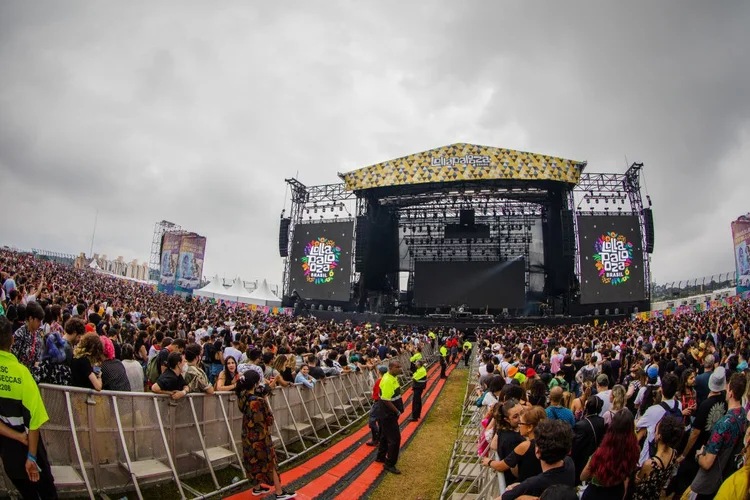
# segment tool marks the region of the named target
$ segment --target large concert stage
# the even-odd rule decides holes
[[[653,250],[653,222],[650,208],[644,208],[640,191],[640,164],[633,164],[625,174],[584,173],[585,162],[478,145],[455,144],[340,174],[343,183],[307,187],[296,179],[286,179],[291,191],[290,213],[282,212],[279,239],[280,256],[285,257],[284,300],[288,307],[295,303],[321,313],[320,308],[383,314],[406,314],[417,317],[454,314],[459,310],[476,315],[511,317],[576,316],[611,313],[616,316],[650,309],[648,253]]]

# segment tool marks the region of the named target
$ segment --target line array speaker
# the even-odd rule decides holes
[[[645,230],[645,248],[646,252],[650,254],[653,253],[654,247],[654,225],[652,209],[646,207],[643,211]]]
[[[562,253],[564,257],[574,257],[575,255],[576,247],[574,225],[574,212],[571,210],[563,210],[561,214],[562,248]]]
[[[291,221],[291,218],[280,218],[279,237],[279,253],[281,257],[288,257],[289,230],[290,225]]]
[[[370,224],[367,216],[358,216],[356,220],[355,257],[355,272],[363,272],[365,267],[366,257],[369,239]]]

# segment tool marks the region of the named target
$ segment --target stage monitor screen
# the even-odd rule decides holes
[[[316,300],[326,300],[348,302],[350,298],[350,286],[353,239],[353,221],[346,222],[314,223],[297,224],[294,230],[290,270],[290,290],[296,290],[303,299]]]
[[[579,240],[581,279],[581,304],[629,302],[645,300],[643,256],[641,231],[638,217],[634,215],[581,215],[577,217]]]
[[[414,286],[414,302],[419,307],[459,307],[463,305],[471,309],[521,309],[525,307],[525,262],[521,259],[498,262],[460,261],[417,261],[415,265]]]

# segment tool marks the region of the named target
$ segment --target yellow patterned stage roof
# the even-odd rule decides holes
[[[571,160],[539,154],[464,143],[457,143],[366,167],[344,174],[339,174],[344,181],[347,190],[353,191],[373,188],[430,183],[479,180],[507,180],[556,181],[574,184],[578,183],[586,162]]]

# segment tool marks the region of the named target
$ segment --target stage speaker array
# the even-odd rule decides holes
[[[280,218],[279,239],[279,253],[281,257],[288,257],[289,230],[291,221],[291,218]]]
[[[356,221],[355,256],[355,272],[364,272],[370,230],[371,230],[369,221],[367,216],[357,216]]]
[[[643,211],[644,222],[645,228],[645,249],[648,254],[653,253],[654,247],[654,227],[653,214],[651,208],[645,208]]]
[[[574,224],[574,211],[570,210],[563,210],[561,214],[562,218],[561,222],[562,238],[562,253],[565,258],[574,258],[576,254],[576,248]]]

